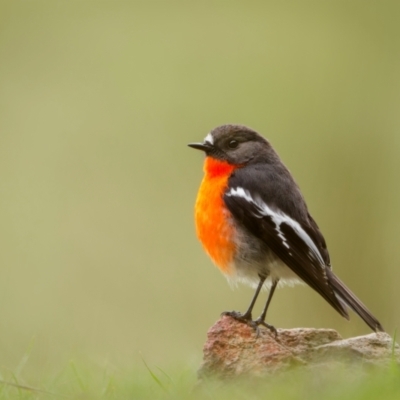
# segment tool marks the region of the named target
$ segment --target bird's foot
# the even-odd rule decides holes
[[[251,313],[245,313],[243,314],[239,312],[235,311],[226,311],[221,314],[221,316],[229,316],[240,322],[246,323],[248,325],[254,329],[258,338],[260,335],[260,326],[263,326],[269,329],[274,335],[275,339],[277,339],[278,335],[278,333],[275,327],[265,322],[262,318],[258,318],[257,320],[252,320],[252,316]]]
[[[267,323],[263,320],[263,319],[259,318],[256,320],[252,322],[254,323],[257,335],[258,337],[260,334],[260,326],[263,326],[269,329],[276,339],[278,338],[278,332],[276,328],[274,326]]]
[[[253,322],[251,313],[244,313],[244,314],[237,311],[226,311],[222,313],[221,312],[221,316],[229,316],[233,318],[238,321],[245,323],[250,324]]]

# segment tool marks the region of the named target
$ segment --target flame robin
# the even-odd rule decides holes
[[[373,331],[383,331],[383,327],[365,306],[344,284],[332,271],[329,255],[325,240],[316,223],[309,213],[307,206],[298,186],[268,140],[249,128],[238,125],[223,125],[212,130],[202,143],[190,143],[190,147],[205,151],[204,176],[197,197],[195,209],[195,216],[197,235],[205,250],[217,266],[229,279],[249,284],[257,289],[245,314],[235,311],[223,313],[248,324],[257,329],[260,325],[268,328],[276,334],[276,329],[265,321],[268,308],[277,285],[285,284],[306,283],[316,291],[338,312],[349,320],[348,307],[356,312]],[[270,288],[267,301],[259,318],[253,321],[252,310],[262,287]]]

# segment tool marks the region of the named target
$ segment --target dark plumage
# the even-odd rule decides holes
[[[262,316],[252,323],[256,325],[264,325],[274,330],[272,326],[265,323],[265,315],[274,290],[279,281],[300,279],[314,289],[337,311],[348,319],[347,307],[352,308],[374,331],[383,331],[383,327],[356,296],[335,276],[331,269],[330,259],[325,240],[316,223],[309,213],[304,199],[292,176],[268,141],[256,132],[246,127],[238,125],[225,125],[215,129],[208,135],[203,143],[194,144],[190,146],[204,151],[208,157],[236,166],[231,172],[227,180],[227,186],[222,196],[226,209],[230,212],[231,223],[235,230],[235,245],[237,249],[232,264],[239,279],[259,282],[256,294],[248,311],[244,314],[233,312],[228,314],[240,319],[251,322],[251,312],[256,298],[264,282],[270,281],[272,286],[271,293]]]

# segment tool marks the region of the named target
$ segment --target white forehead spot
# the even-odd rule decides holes
[[[206,142],[212,145],[214,144],[214,139],[211,133],[208,133],[204,140],[204,142]]]

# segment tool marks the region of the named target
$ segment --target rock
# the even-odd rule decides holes
[[[388,364],[393,358],[400,364],[400,347],[396,344],[393,353],[392,348],[393,341],[387,333],[372,333],[368,335],[343,340],[335,330],[329,329],[300,328],[292,329],[279,329],[277,338],[267,329],[261,328],[258,333],[251,327],[228,316],[223,316],[208,331],[208,339],[204,346],[204,360],[199,372],[199,377],[214,376],[232,378],[247,375],[257,377],[284,371],[293,366],[309,367],[336,365],[340,363],[357,363],[361,365],[381,365]]]

